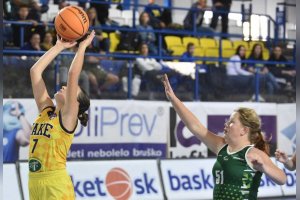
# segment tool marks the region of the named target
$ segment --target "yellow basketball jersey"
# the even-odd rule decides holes
[[[33,124],[30,138],[29,161],[29,172],[44,172],[62,169],[66,169],[66,164],[67,154],[71,145],[74,135],[75,127],[73,131],[69,131],[64,128],[62,124],[61,113],[59,112],[55,112],[55,107],[47,107],[42,111]]]

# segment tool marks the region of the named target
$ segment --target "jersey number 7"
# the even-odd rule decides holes
[[[31,153],[34,153],[34,151],[38,142],[38,139],[33,139],[34,143]]]

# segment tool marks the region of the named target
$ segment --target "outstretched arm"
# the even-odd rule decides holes
[[[33,92],[34,96],[39,112],[41,112],[45,107],[49,106],[53,106],[53,103],[50,97],[46,88],[45,83],[42,77],[42,74],[46,68],[60,52],[67,48],[73,47],[76,43],[76,42],[69,43],[67,42],[62,42],[62,40],[58,39],[56,45],[51,48],[31,67],[30,72],[31,79]]]
[[[269,177],[277,184],[282,185],[286,183],[287,178],[284,172],[279,168],[275,165],[266,153],[256,148],[252,148],[248,153],[246,156],[247,156],[247,160],[248,160],[254,169],[266,174]]]
[[[77,89],[79,88],[78,83],[79,78],[82,68],[84,59],[84,55],[87,47],[91,44],[92,41],[95,36],[95,31],[92,31],[90,35],[84,40],[80,43],[79,47],[75,56],[71,64],[68,74],[66,97],[65,103],[62,109],[62,120],[65,127],[69,130],[73,130],[76,125],[77,121],[79,104],[77,100],[77,94],[79,90]]]
[[[284,165],[288,170],[292,171],[296,169],[296,154],[293,155],[291,159],[289,159],[285,152],[281,151],[278,148],[275,153],[275,156],[277,160],[278,161],[284,164]]]
[[[175,110],[189,130],[199,139],[207,145],[210,150],[216,154],[217,154],[220,149],[222,148],[225,143],[225,140],[221,137],[216,135],[208,130],[196,117],[175,95],[172,89],[168,79],[167,75],[164,75],[163,83],[165,88],[165,92],[168,99],[169,99],[173,106]]]

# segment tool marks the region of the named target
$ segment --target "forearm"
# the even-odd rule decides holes
[[[31,69],[31,72],[33,72],[33,74],[37,75],[37,74],[41,75],[46,68],[54,59],[63,49],[63,48],[58,46],[54,46],[49,50],[35,63]]]
[[[286,183],[286,180],[287,178],[285,174],[282,170],[277,167],[266,167],[263,172],[270,178],[273,179],[271,180],[277,184],[282,185]]]
[[[71,66],[69,72],[69,78],[70,76],[79,78],[79,76],[81,72],[83,66],[84,56],[86,48],[84,47],[80,47],[77,52],[71,64]]]
[[[294,159],[288,159],[286,163],[284,163],[284,165],[288,170],[292,171],[296,169],[296,163],[292,160]]]
[[[207,130],[199,121],[193,113],[189,110],[187,108],[175,95],[171,100],[171,102],[175,110],[181,119],[187,127],[193,134],[197,134],[197,136],[201,138],[205,137],[205,132],[206,134]]]

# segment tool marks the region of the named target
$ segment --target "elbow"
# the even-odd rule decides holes
[[[30,68],[30,74],[31,76],[34,75],[36,70],[35,70],[34,66]]]

